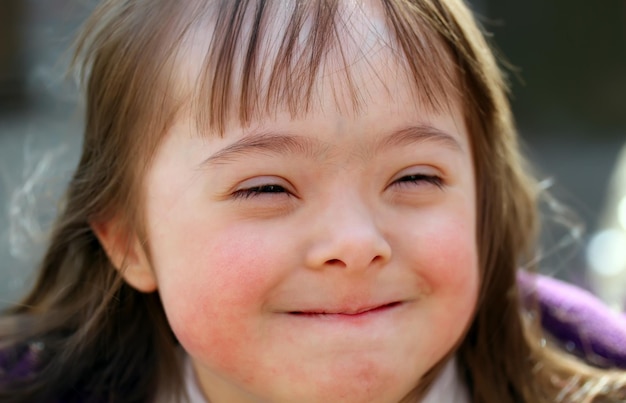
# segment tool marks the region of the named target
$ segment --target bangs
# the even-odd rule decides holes
[[[181,113],[190,114],[199,132],[223,135],[228,126],[248,127],[252,122],[287,111],[293,119],[308,114],[314,107],[333,105],[340,114],[358,114],[373,95],[367,93],[371,80],[384,88],[393,98],[393,87],[410,85],[416,104],[430,112],[444,113],[458,105],[471,118],[474,108],[483,108],[487,103],[473,98],[474,90],[466,88],[473,73],[466,63],[474,57],[466,54],[468,45],[450,13],[460,13],[433,1],[385,0],[195,0],[182,1],[160,0],[104,0],[86,23],[77,41],[74,66],[86,90],[87,100],[85,147],[96,149],[111,148],[100,155],[113,156],[124,150],[131,155],[142,155],[135,178],[141,178],[164,135]],[[462,8],[462,3],[447,5]]]
[[[295,1],[221,0],[198,3],[191,14],[195,20],[183,40],[191,44],[191,56],[180,50],[174,64],[175,69],[182,63],[192,70],[192,78],[180,100],[193,110],[200,133],[224,133],[231,124],[247,127],[255,120],[286,110],[293,118],[304,115],[330,97],[341,114],[358,114],[370,95],[364,92],[363,80],[377,80],[390,92],[371,60],[383,60],[385,68],[393,69],[398,81],[411,84],[416,102],[430,111],[440,113],[461,100],[459,71],[445,39],[445,28],[432,18],[438,12],[428,1],[417,4],[399,0],[352,2],[325,0]],[[181,81],[170,78],[167,86],[172,90]],[[183,60],[181,56],[191,59],[193,63]]]

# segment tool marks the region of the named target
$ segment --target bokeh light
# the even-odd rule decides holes
[[[626,231],[626,195],[624,195],[618,205],[618,221],[623,229]]]
[[[596,233],[593,237],[590,242],[587,249],[587,258],[590,268],[599,275],[607,277],[615,276],[626,270],[626,232],[615,229],[609,229]]]

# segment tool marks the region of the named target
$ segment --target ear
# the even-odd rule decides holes
[[[125,225],[121,225],[118,219],[115,218],[108,221],[91,223],[91,227],[110,260],[114,266],[120,273],[126,282],[131,286],[141,292],[147,293],[155,291],[157,287],[156,277],[149,260],[141,243],[135,234],[128,231]]]

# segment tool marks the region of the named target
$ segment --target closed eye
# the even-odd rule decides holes
[[[263,184],[265,185],[254,186],[242,189],[237,190],[232,193],[233,198],[238,199],[246,199],[263,196],[268,196],[280,194],[290,194],[283,186],[275,184]]]
[[[400,186],[416,186],[433,185],[439,188],[439,189],[443,189],[444,185],[444,181],[441,177],[436,175],[418,174],[404,175],[393,183]]]

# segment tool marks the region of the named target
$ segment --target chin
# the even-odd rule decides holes
[[[313,369],[307,371],[311,376],[301,374],[301,379],[293,379],[292,373],[285,376],[285,388],[288,393],[271,393],[274,397],[267,400],[273,402],[283,402],[328,403],[332,402],[353,403],[397,403],[404,400],[417,386],[422,374],[414,368],[403,368],[400,364],[374,362],[363,358],[350,361],[343,360],[329,365],[327,370]]]

